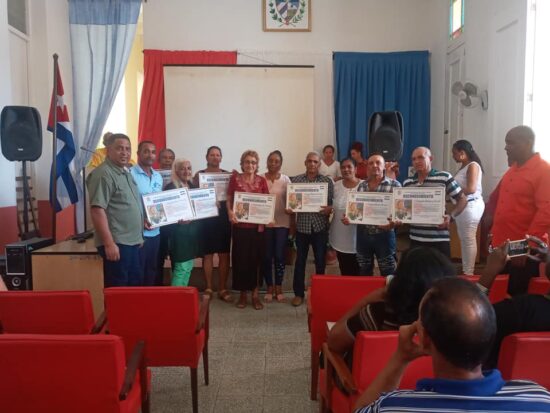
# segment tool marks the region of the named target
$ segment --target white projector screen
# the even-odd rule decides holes
[[[282,172],[290,176],[305,172],[304,162],[306,154],[313,149],[313,97],[314,68],[292,67],[230,66],[166,66],[164,70],[164,86],[166,119],[167,147],[173,149],[177,158],[186,158],[191,161],[194,172],[206,167],[205,155],[208,146],[218,145],[223,151],[222,169],[240,171],[240,156],[247,149],[257,150],[260,157],[259,173],[265,172],[267,155],[276,148],[284,154]]]

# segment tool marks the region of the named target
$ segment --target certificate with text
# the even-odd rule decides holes
[[[287,184],[287,191],[286,208],[298,213],[305,212],[318,212],[322,209],[320,208],[328,205],[328,183],[296,183],[296,184]]]
[[[408,187],[406,188],[395,188],[393,194],[393,214],[394,219],[410,224],[438,225],[443,223],[445,211],[445,187]]]
[[[268,224],[274,222],[275,202],[276,195],[239,192],[235,192],[234,196],[233,211],[238,221],[243,223],[264,224]]]
[[[171,176],[171,170],[167,169],[168,170],[157,170],[162,177],[163,181],[163,188],[169,183],[170,183],[172,179]]]
[[[194,219],[200,219],[214,217],[219,215],[216,198],[216,192],[214,188],[206,188],[204,189],[198,188],[196,189],[189,189],[188,192],[191,203],[195,214]]]
[[[227,198],[227,189],[231,175],[231,173],[199,173],[199,188],[214,188],[216,192],[217,201],[225,201]]]
[[[194,213],[186,187],[144,195],[142,197],[147,218],[152,227],[158,227],[175,223],[181,220],[187,221],[194,219]]]
[[[371,192],[361,192],[349,191],[346,203],[346,216],[349,220],[351,224],[376,225],[388,225],[388,220],[392,214],[393,197],[391,193]]]

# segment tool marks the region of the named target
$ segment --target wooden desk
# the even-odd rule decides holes
[[[95,317],[99,316],[104,309],[103,300],[103,261],[94,245],[93,237],[82,244],[75,241],[64,241],[48,247],[40,249],[32,253],[33,289],[41,291],[50,290],[89,290],[91,294]]]

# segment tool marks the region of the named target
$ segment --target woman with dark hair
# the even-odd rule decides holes
[[[236,213],[233,209],[234,192],[259,193],[269,194],[268,186],[265,178],[257,174],[259,157],[256,151],[248,150],[242,154],[240,162],[242,173],[233,172],[228,186],[226,203],[229,220],[232,225],[232,263],[233,289],[241,292],[237,307],[242,309],[246,307],[247,301],[247,292],[252,290],[252,304],[255,310],[264,308],[258,296],[258,290],[262,283],[260,275],[260,269],[262,262],[265,243],[264,238],[264,225],[239,222]]]
[[[352,144],[349,156],[355,161],[356,165],[356,177],[360,179],[366,179],[368,170],[367,165],[367,160],[363,158],[363,144],[357,141]]]
[[[283,294],[282,285],[285,268],[285,255],[290,225],[290,216],[285,213],[286,195],[287,184],[291,182],[288,176],[281,173],[281,168],[283,160],[282,154],[279,150],[275,150],[268,155],[267,162],[267,171],[264,175],[269,189],[269,193],[276,196],[275,205],[275,221],[273,227],[265,227],[265,239],[266,245],[262,268],[263,276],[267,286],[267,290],[264,298],[265,302],[271,302],[274,296],[278,302],[285,302],[285,298]],[[273,281],[273,271],[276,274]]]
[[[386,287],[376,290],[355,304],[333,327],[328,335],[327,342],[330,349],[343,355],[353,349],[355,337],[359,331],[398,330],[401,325],[410,324],[417,320],[419,303],[426,292],[437,279],[455,275],[455,268],[448,258],[440,252],[432,248],[426,247],[416,247],[403,252],[394,276],[387,276],[388,283]]]
[[[470,275],[474,275],[474,269],[477,252],[477,242],[476,238],[477,228],[483,214],[485,206],[482,196],[482,176],[483,170],[480,159],[469,141],[465,140],[457,140],[452,147],[452,152],[453,158],[456,162],[461,164],[459,171],[455,174],[454,179],[458,182],[467,198],[468,204],[461,213],[455,216],[451,215],[456,221],[456,225],[461,244],[463,274]]]
[[[322,152],[323,157],[322,157],[319,168],[319,174],[330,177],[335,181],[341,179],[340,163],[334,159],[335,149],[333,145],[325,145]]]

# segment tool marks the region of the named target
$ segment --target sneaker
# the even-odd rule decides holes
[[[291,304],[296,307],[297,307],[303,304],[304,299],[302,298],[304,297],[296,296],[292,299]]]

